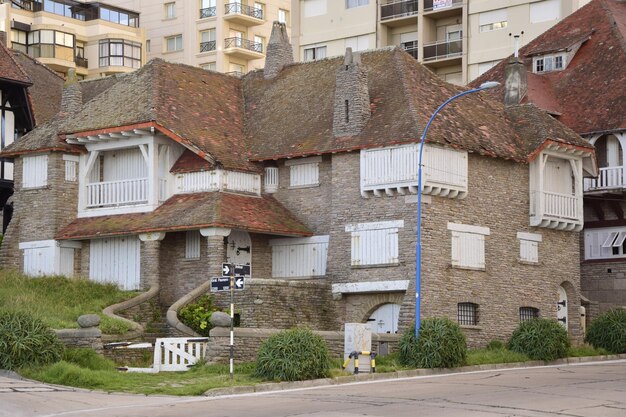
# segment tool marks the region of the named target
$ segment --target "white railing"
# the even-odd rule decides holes
[[[208,338],[197,337],[199,338],[162,338],[156,339],[154,347],[153,363],[150,368],[145,368],[125,367],[120,369],[128,372],[147,373],[157,373],[161,371],[187,371],[192,366],[200,361],[204,360],[207,352]]]
[[[87,208],[127,205],[140,204],[148,202],[148,178],[137,178],[124,180],[99,182],[87,184]]]
[[[176,183],[176,193],[206,192],[224,190],[260,194],[261,186],[261,175],[231,171],[215,170],[213,171],[183,173],[177,176]]]
[[[276,167],[266,167],[265,170],[265,192],[269,193],[273,193],[278,190],[279,180],[279,169]]]
[[[564,194],[549,192],[543,192],[544,214],[547,216],[577,220],[579,219],[578,206],[578,200],[577,196]]]
[[[584,183],[584,191],[613,188],[622,188],[624,185],[624,166],[613,166],[609,167],[600,168],[600,175],[596,178],[585,178]]]
[[[403,146],[361,151],[361,186],[362,190],[373,190],[386,187],[409,186],[417,186],[418,162],[418,155],[419,145],[410,145],[408,146]]]

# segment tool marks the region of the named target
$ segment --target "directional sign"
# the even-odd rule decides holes
[[[235,278],[235,289],[238,290],[243,290],[244,288],[244,286],[245,280],[243,276],[238,276],[236,277]]]
[[[222,270],[223,276],[229,276],[234,272],[234,276],[239,276],[250,277],[251,269],[250,265],[223,263],[222,266]]]
[[[222,266],[222,270],[223,276],[230,276],[233,269],[233,265],[229,263],[223,263]]]
[[[228,277],[212,277],[211,280],[211,291],[213,292],[228,291],[230,288],[230,278]]]

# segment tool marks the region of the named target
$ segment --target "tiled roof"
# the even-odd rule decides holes
[[[626,129],[626,3],[615,0],[594,0],[566,18],[520,50],[520,56],[526,57],[525,62],[529,73],[528,82],[528,93],[523,102],[531,102],[544,109],[562,114],[557,119],[580,134]],[[532,70],[530,55],[539,51],[554,50],[575,39],[581,40],[588,37],[564,70],[541,74],[529,74]],[[503,81],[506,59],[471,83],[474,87],[487,80]],[[502,98],[505,91],[502,87],[490,93]]]
[[[198,171],[205,171],[214,169],[215,165],[204,159],[187,149],[183,153],[174,164],[170,170],[171,173],[180,173]]]
[[[0,43],[0,81],[7,81],[7,82],[25,85],[30,85],[33,83],[24,70],[15,59],[13,52],[8,49],[1,41]]]
[[[248,162],[249,151],[243,133],[243,99],[240,81],[233,77],[185,65],[169,63],[156,58],[140,69],[121,78],[119,82],[102,93],[96,100],[86,103],[83,109],[63,126],[63,133],[74,134],[135,125],[139,123],[154,122],[162,132],[185,145],[196,153],[228,169],[258,171],[257,166]]]
[[[298,220],[283,206],[271,196],[255,197],[216,192],[181,194],[173,196],[153,212],[77,219],[58,232],[56,239],[82,239],[163,231],[166,232],[192,230],[209,227],[217,227],[234,228],[251,232],[288,236],[311,236],[312,232]]]
[[[27,88],[35,120],[35,125],[40,125],[48,121],[58,112],[60,105],[64,79],[46,66],[25,54],[17,51],[11,51],[15,60],[16,60],[28,75],[33,84]]]
[[[342,64],[342,57],[308,63],[295,64],[285,68],[275,80],[264,80],[261,73],[244,76],[244,96],[246,100],[246,133],[253,145],[254,159],[262,160],[381,146],[419,141],[422,130],[432,113],[447,99],[464,89],[446,83],[399,48],[360,53],[362,65],[366,68],[372,113],[369,121],[358,136],[334,138],[332,134],[333,108],[333,97],[336,69]],[[437,117],[430,128],[427,141],[464,149],[480,154],[525,162],[532,150],[530,145],[537,145],[534,137],[529,143],[522,132],[517,132],[514,125],[507,123],[505,107],[501,102],[485,98],[484,92],[467,96],[450,104]],[[559,140],[579,140],[569,134]],[[545,120],[546,124],[557,123],[552,120]],[[539,112],[533,108],[527,112]]]

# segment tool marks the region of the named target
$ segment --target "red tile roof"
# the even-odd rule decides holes
[[[195,230],[208,227],[223,227],[259,233],[287,236],[311,236],[312,232],[289,212],[286,208],[271,196],[255,197],[219,192],[209,192],[207,193],[181,194],[173,196],[153,212],[145,213],[82,218],[77,219],[59,231],[55,239],[63,240],[92,238],[164,231],[174,231]]]
[[[528,81],[528,92],[524,102],[531,102],[548,111],[562,113],[557,119],[580,134],[626,129],[626,3],[615,0],[594,0],[569,16],[521,49],[520,56],[524,57],[529,74]],[[564,70],[541,74],[530,74],[532,61],[531,55],[544,51],[554,51],[587,38]],[[503,81],[506,59],[470,84],[476,86],[487,80],[496,80]],[[503,87],[490,93],[502,98],[504,93]]]
[[[4,81],[17,84],[26,85],[30,85],[33,83],[24,70],[14,58],[13,53],[0,41],[0,81]]]

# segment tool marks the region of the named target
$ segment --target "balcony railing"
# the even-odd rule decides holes
[[[407,1],[396,1],[381,5],[381,21],[398,18],[399,17],[415,15],[418,13],[418,0],[409,0]]]
[[[233,37],[229,38],[225,38],[224,43],[225,41],[224,47],[225,49],[232,48],[240,48],[260,53],[263,53],[263,47],[262,43],[253,42],[246,39],[241,38],[237,37]]]
[[[462,40],[458,40],[446,41],[438,41],[433,43],[425,44],[423,53],[424,55],[424,61],[443,59],[448,58],[460,56],[462,53]]]
[[[215,7],[211,7],[200,9],[200,19],[205,18],[207,18],[216,16],[216,7],[214,6]]]
[[[80,57],[76,57],[75,60],[75,62],[76,66],[84,68],[88,68],[88,59]]]
[[[210,41],[206,42],[201,42],[200,45],[200,52],[204,52],[215,51],[216,49],[216,41]]]
[[[613,166],[609,167],[600,168],[600,175],[596,178],[584,178],[584,191],[590,191],[606,189],[624,188],[624,166]]]
[[[463,0],[424,0],[424,11],[430,11],[450,8],[463,5]]]
[[[551,218],[569,220],[583,220],[579,209],[579,198],[574,195],[557,193],[544,191],[540,192],[535,191],[531,193],[531,208],[530,212],[531,216],[542,217],[546,216]],[[543,213],[541,213],[541,205],[543,205]]]
[[[263,9],[254,7],[239,3],[229,3],[225,5],[225,14],[241,14],[263,20]]]
[[[419,50],[417,42],[412,42],[410,43],[401,45],[405,51],[413,57],[413,58],[418,59],[419,54],[418,52]]]
[[[148,201],[148,178],[137,178],[125,180],[99,182],[87,184],[87,208],[107,207],[140,204],[146,204]]]

